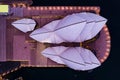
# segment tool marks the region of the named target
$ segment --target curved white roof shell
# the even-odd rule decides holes
[[[101,30],[107,21],[108,20],[104,18],[97,14],[85,12],[81,12],[83,13],[77,13],[70,15],[67,16],[60,20],[56,20],[51,22],[52,23],[49,23],[41,28],[38,29],[31,33],[30,36],[31,37],[36,40],[40,42],[56,43],[67,42],[82,42],[86,40],[88,40],[92,38],[98,34]]]
[[[83,12],[81,13],[77,13],[70,15],[67,16],[60,20],[56,20],[49,23],[41,28],[37,29],[30,34],[30,37],[40,42],[54,43],[71,42],[82,42],[90,39],[96,36],[101,30],[104,26],[107,21],[108,20],[104,18],[97,14],[87,12]],[[47,57],[52,60],[60,64],[63,64],[75,70],[83,70],[81,71],[93,69],[101,65],[101,64],[97,58],[90,50],[82,48],[83,47],[66,47],[60,46],[58,47],[50,47],[42,51],[42,54],[46,57]]]
[[[32,19],[24,18],[25,19],[21,19],[13,22],[12,23],[13,26],[21,31],[26,33],[26,32],[34,30],[35,26],[36,26],[36,22]]]
[[[54,32],[57,24],[61,21],[59,20],[54,20],[56,21],[52,21],[52,22],[47,24],[41,28],[37,29],[30,34],[30,37],[38,41],[38,42],[42,42],[45,43],[43,42],[52,43],[60,43],[65,41],[61,38]]]
[[[83,70],[81,71],[93,69],[101,65],[101,64],[94,54],[89,50],[87,49],[85,49],[81,47],[66,47],[60,46],[58,47],[50,47],[46,49],[43,51],[42,50],[42,55],[43,55],[48,58],[60,64],[63,64],[75,70]]]

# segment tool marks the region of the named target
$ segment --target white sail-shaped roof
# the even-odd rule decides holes
[[[76,47],[77,50],[80,54],[84,61],[86,66],[85,65],[85,70],[88,70],[93,69],[101,65],[100,61],[97,59],[97,58],[90,50],[83,48],[79,47],[81,48]]]
[[[99,15],[92,13],[86,12],[82,12],[84,13],[77,13],[76,15],[85,19],[87,22],[84,28],[78,37],[75,41],[76,42],[82,42],[86,40],[88,40],[96,36],[101,30],[104,26],[107,21],[108,20],[104,18]]]
[[[88,53],[88,50],[81,48],[82,47],[78,48],[76,47],[75,49],[80,53],[80,57],[81,56],[85,63],[92,64],[90,56],[89,52],[90,53],[89,51]]]
[[[79,52],[74,48],[70,48],[68,49],[62,53],[61,52],[60,56],[62,60],[65,64],[67,66],[73,69],[78,70],[83,70],[83,69],[85,65],[85,64],[80,54],[81,53],[77,53]]]
[[[36,23],[33,19],[23,18],[25,19],[21,19],[13,22],[12,23],[13,26],[21,31],[26,33],[26,32],[34,30]]]
[[[56,20],[51,22],[52,23],[49,23],[41,28],[38,29],[31,33],[30,36],[31,37],[36,40],[40,42],[56,43],[67,42],[82,42],[86,40],[88,40],[96,36],[101,30],[104,26],[107,20],[106,19],[102,17],[97,14],[86,12],[82,12],[84,13],[77,13],[70,15],[67,16],[60,20]]]
[[[101,65],[101,64],[94,54],[89,50],[79,47],[74,47],[76,48],[70,48],[64,51],[64,52],[60,54],[60,56],[63,62],[69,67],[76,70],[88,70],[93,69]]]
[[[58,24],[60,20],[55,20],[57,21],[51,21],[53,22],[49,23],[41,28],[38,29],[34,31],[30,34],[30,37],[40,42],[54,43],[60,43],[65,41],[61,38],[54,32],[57,24]]]
[[[65,40],[65,42],[82,42],[86,40],[88,40],[96,36],[101,30],[104,26],[107,21],[108,20],[104,18],[97,14],[93,13],[85,12],[81,12],[83,13],[78,13],[66,16],[66,17],[61,20],[57,26],[57,28],[60,30],[56,30],[55,33],[61,37],[61,38]]]
[[[79,47],[67,47],[60,46],[56,47],[50,47],[42,51],[42,55],[43,55],[48,58],[60,64],[63,64],[75,70],[84,70],[82,71],[86,70],[90,70],[95,68],[101,65],[101,64],[95,55],[89,50]]]
[[[75,41],[76,42],[83,42],[83,41],[91,39],[91,37],[87,37],[93,34],[92,33],[91,31],[95,24],[95,20],[94,20],[90,17],[88,16],[86,12],[82,12],[84,13],[77,13],[76,15],[79,17],[81,17],[85,19],[86,20],[86,24],[80,34]]]
[[[104,26],[107,21],[108,20],[103,17],[99,15],[91,13],[87,13],[88,16],[92,18],[95,22],[95,24],[91,31],[91,34],[93,34],[88,37],[89,39],[89,37],[92,38],[98,34]]]
[[[70,15],[69,15],[62,19],[57,26],[55,33],[61,37],[61,38],[65,40],[65,42],[74,42],[79,35],[83,29],[86,23],[85,19],[77,16],[74,14]]]
[[[62,52],[63,52],[68,48],[61,46],[57,47],[50,47],[42,51],[41,54],[50,59],[60,64],[64,64],[64,63],[59,56]]]

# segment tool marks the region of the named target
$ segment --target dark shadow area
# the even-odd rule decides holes
[[[18,61],[2,61],[4,62],[0,62],[0,74],[5,73],[3,72],[7,72],[19,67],[20,66],[20,62]]]

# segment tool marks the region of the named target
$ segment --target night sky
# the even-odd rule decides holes
[[[119,0],[58,0],[34,0],[32,6],[65,6],[100,6],[101,9],[100,14],[104,17],[108,19],[107,25],[109,29],[111,37],[111,50],[110,55],[106,61],[98,68],[97,68],[92,71],[85,72],[75,71],[68,68],[42,68],[37,69],[36,67],[33,72],[32,68],[30,69],[22,68],[23,70],[24,71],[20,72],[25,79],[25,80],[120,80],[120,45],[119,47],[120,41],[120,11],[119,6],[120,8],[120,4]],[[29,77],[29,79],[25,75],[26,73]],[[30,74],[31,73],[33,74]]]

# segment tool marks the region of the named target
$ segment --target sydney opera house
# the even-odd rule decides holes
[[[59,67],[65,67],[70,68],[74,70],[81,71],[85,71],[92,70],[96,68],[99,68],[102,64],[107,58],[109,56],[111,44],[109,31],[106,24],[108,20],[100,15],[100,7],[94,6],[29,6],[33,3],[32,2],[31,0],[0,0],[0,79],[5,78],[5,76],[22,68],[39,67],[39,68],[48,67],[54,67],[52,68]]]

